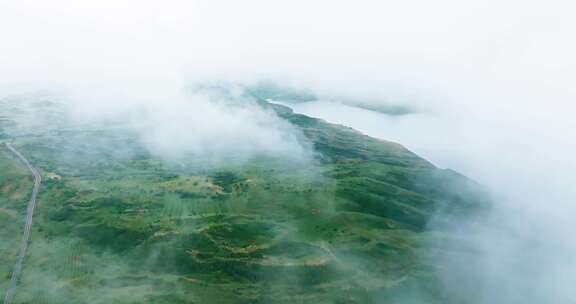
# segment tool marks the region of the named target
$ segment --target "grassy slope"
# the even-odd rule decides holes
[[[0,149],[0,228],[0,268],[0,298],[3,298],[6,289],[9,281],[10,273],[15,262],[20,244],[21,236],[21,231],[26,210],[26,206],[31,192],[32,182],[30,174],[24,166],[2,145]]]
[[[407,303],[411,300],[429,303],[445,303],[433,267],[420,257],[431,251],[426,223],[438,208],[448,208],[458,216],[477,205],[476,197],[479,191],[473,183],[450,170],[440,170],[397,144],[370,138],[351,129],[293,113],[285,107],[266,105],[301,130],[318,154],[318,165],[288,163],[275,159],[256,159],[250,162],[216,167],[202,167],[196,162],[173,167],[150,157],[130,131],[109,130],[57,129],[48,134],[20,137],[15,144],[43,173],[46,181],[40,194],[33,239],[15,303],[383,303]],[[20,189],[32,184],[21,176],[16,183]],[[9,171],[0,171],[3,182],[10,178]],[[18,228],[20,216],[9,222]],[[0,266],[5,268],[9,261],[3,261]]]

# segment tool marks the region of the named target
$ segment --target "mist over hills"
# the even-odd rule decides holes
[[[16,293],[19,303],[105,302],[200,302],[213,301],[276,302],[434,302],[466,304],[530,304],[575,302],[576,246],[572,232],[576,230],[576,145],[574,141],[576,86],[576,40],[574,36],[576,2],[567,0],[407,1],[344,0],[288,1],[250,0],[148,0],[50,1],[0,0],[0,141],[23,153],[41,171],[44,179],[34,220],[32,241],[21,287]],[[8,273],[25,222],[25,206],[34,182],[11,150],[2,148],[0,163],[0,265]],[[282,258],[281,265],[325,255],[337,271],[325,276],[335,280],[300,281],[301,274],[285,275],[285,285],[262,276],[247,276],[238,262],[240,253],[255,252],[261,256],[246,257],[244,265],[270,265],[268,257]],[[439,183],[470,192],[480,201],[485,188],[490,194],[489,210],[466,205],[467,199],[439,199],[432,196]],[[312,222],[352,226],[345,235],[320,235],[313,241],[299,224]],[[294,215],[314,203],[327,213],[357,212],[338,221]],[[256,223],[262,226],[239,233],[260,240],[252,245],[228,242],[239,223]],[[316,255],[292,249],[268,251],[278,239],[307,244]],[[198,266],[231,259],[231,267],[199,270]],[[383,218],[407,225],[395,230],[380,225]],[[456,172],[439,168],[451,168],[480,183],[470,185]],[[159,264],[162,260],[190,266],[183,275],[173,263]],[[418,197],[434,201],[432,213]],[[295,252],[289,260],[277,252]],[[270,232],[258,239],[254,230]],[[379,210],[379,201],[394,202]],[[272,105],[266,102],[288,105],[292,110]],[[345,290],[359,291],[350,299]],[[199,255],[192,247],[206,248]],[[204,218],[218,212],[223,217]],[[288,212],[280,207],[295,204]]]
[[[453,171],[440,169],[398,144],[369,137],[350,128],[292,112],[290,108],[268,102],[253,92],[239,94],[241,101],[217,107],[218,111],[249,117],[256,127],[235,132],[212,130],[205,136],[196,134],[204,129],[180,130],[194,139],[189,143],[166,144],[161,138],[181,140],[188,137],[169,137],[173,128],[164,128],[162,122],[182,129],[191,125],[173,122],[180,115],[147,116],[145,109],[135,116],[120,116],[89,120],[73,118],[66,106],[43,99],[25,102],[17,99],[1,101],[0,135],[3,141],[9,141],[40,170],[44,178],[29,251],[14,303],[423,303],[460,303],[444,290],[435,256],[448,254],[467,255],[466,249],[452,246],[458,242],[445,227],[454,219],[471,221],[488,206],[488,196],[480,185]],[[2,270],[9,273],[19,239],[18,229],[25,212],[25,202],[30,181],[26,171],[5,148],[1,148],[0,163],[3,169],[0,181],[0,223],[3,227]],[[154,130],[142,125],[139,117],[156,117]],[[270,138],[279,138],[270,145],[279,145],[281,149],[261,147]],[[4,291],[8,280],[1,279],[0,286]],[[211,95],[210,103],[222,104]],[[191,144],[205,147],[190,150]],[[174,148],[183,153],[166,153]],[[147,132],[156,132],[156,137],[149,137]],[[246,145],[237,145],[240,138]]]

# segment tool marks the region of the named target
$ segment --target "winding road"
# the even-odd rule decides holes
[[[33,223],[33,215],[36,205],[36,200],[41,183],[41,176],[36,168],[33,167],[28,160],[9,143],[6,143],[7,148],[16,155],[19,160],[31,171],[34,178],[34,184],[31,197],[27,207],[27,210],[23,235],[17,261],[12,272],[9,285],[4,298],[4,304],[11,304],[17,287],[19,278],[22,271],[23,264],[26,256],[30,239],[31,228]]]

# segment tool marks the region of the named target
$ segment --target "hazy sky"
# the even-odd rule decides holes
[[[496,0],[478,1],[436,1],[298,0],[284,1],[262,0],[156,1],[2,0],[0,6],[0,95],[38,88],[61,89],[85,106],[111,108],[126,104],[161,104],[170,109],[170,100],[181,102],[180,87],[192,81],[224,80],[245,82],[264,77],[273,77],[307,86],[329,94],[416,105],[422,113],[393,119],[377,114],[327,102],[301,106],[298,110],[350,125],[372,135],[401,142],[442,166],[449,166],[468,174],[502,195],[502,211],[494,215],[494,219],[503,217],[508,221],[482,233],[479,242],[487,247],[496,236],[504,236],[503,244],[516,244],[499,250],[486,250],[484,277],[491,277],[494,289],[504,285],[509,298],[488,290],[481,303],[516,303],[527,298],[535,303],[568,303],[575,300],[571,285],[576,274],[576,245],[571,231],[576,231],[576,187],[576,145],[574,141],[576,101],[576,23],[574,2],[557,0],[537,1]],[[228,136],[234,137],[224,115],[221,122],[202,121],[193,125],[222,131]],[[522,257],[525,265],[532,265],[533,275],[526,277],[509,263],[509,256]],[[249,124],[251,118],[233,122],[257,133],[261,124]],[[549,283],[534,281],[535,277],[547,277]],[[522,254],[538,248],[536,256]],[[222,113],[210,108],[216,116]]]

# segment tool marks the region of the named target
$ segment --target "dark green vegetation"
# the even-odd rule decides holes
[[[452,216],[464,216],[480,204],[478,186],[452,171],[439,169],[397,144],[367,137],[351,129],[293,113],[288,108],[262,103],[302,132],[303,138],[315,151],[314,161],[297,162],[263,157],[248,161],[206,166],[198,159],[172,164],[156,159],[141,145],[135,132],[120,123],[103,126],[69,125],[61,118],[51,120],[56,110],[16,109],[3,105],[1,133],[15,138],[14,145],[42,172],[44,181],[39,198],[32,241],[15,303],[399,303],[447,303],[434,267],[425,257],[438,252],[434,240],[442,235],[426,227],[439,208]],[[3,150],[0,154],[0,252],[0,287],[4,287],[16,250],[31,180],[26,170]],[[34,115],[43,115],[55,124],[42,125],[41,132],[22,122]]]

